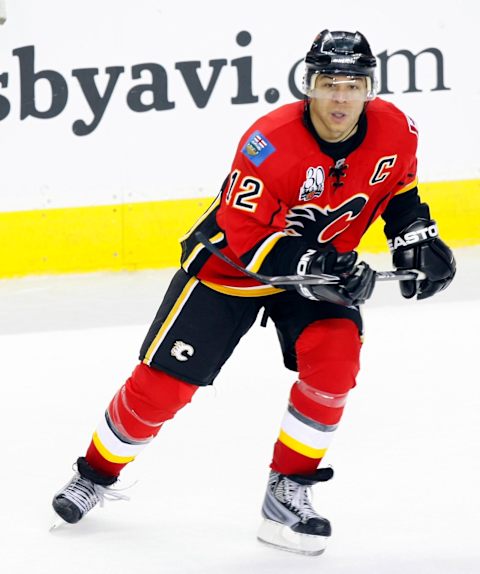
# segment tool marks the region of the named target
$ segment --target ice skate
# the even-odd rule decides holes
[[[324,552],[328,539],[331,534],[331,526],[329,521],[321,516],[313,509],[310,498],[310,489],[315,483],[329,480],[333,475],[333,470],[329,468],[323,468],[308,476],[300,475],[283,475],[273,471],[270,474],[266,493],[262,509],[264,520],[258,532],[258,540],[268,545],[293,552],[309,555],[318,555]]]
[[[53,508],[57,515],[64,521],[70,524],[74,524],[80,521],[91,509],[95,507],[98,503],[103,506],[105,500],[109,500],[128,499],[129,498],[118,491],[108,488],[117,481],[117,477],[110,477],[97,472],[90,466],[84,458],[79,458],[76,465],[76,472],[72,479],[55,495],[52,502]],[[51,529],[52,530],[58,526],[58,520]]]

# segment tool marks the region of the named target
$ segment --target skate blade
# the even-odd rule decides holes
[[[59,529],[63,526],[67,524],[63,519],[56,514],[55,515],[52,519],[52,523],[49,529],[49,532],[54,532],[54,531]]]
[[[271,547],[282,550],[304,555],[313,556],[321,555],[324,551],[328,541],[328,537],[297,533],[287,526],[264,518],[264,520],[260,527],[257,535],[257,539],[264,544]]]

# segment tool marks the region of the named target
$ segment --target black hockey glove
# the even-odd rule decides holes
[[[320,249],[308,249],[300,258],[295,272],[300,275],[328,274],[340,276],[340,283],[333,285],[298,285],[297,290],[301,295],[312,300],[329,302],[346,306],[364,303],[371,295],[373,291],[376,277],[375,272],[365,262],[356,263],[358,255],[355,251],[340,253],[332,246],[326,246]]]
[[[415,269],[421,271],[426,275],[425,279],[417,281],[416,280],[400,281],[400,289],[404,298],[411,298],[416,295],[418,300],[425,299],[446,288],[453,280],[456,270],[456,263],[452,252],[444,242],[439,239],[436,222],[428,219],[418,218],[401,231],[397,236],[388,239],[388,243],[392,252],[393,264],[396,269]]]

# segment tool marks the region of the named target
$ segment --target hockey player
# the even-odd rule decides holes
[[[360,33],[324,30],[317,36],[305,58],[304,101],[285,105],[259,119],[242,137],[229,174],[213,204],[182,240],[181,266],[172,281],[141,348],[139,365],[111,400],[84,457],[79,457],[74,478],[54,496],[53,509],[67,522],[76,523],[103,498],[116,495],[113,486],[121,472],[193,396],[198,389],[212,383],[242,337],[250,329],[261,309],[275,323],[286,368],[298,373],[274,448],[258,538],[267,544],[306,554],[321,554],[331,533],[330,522],[315,511],[310,500],[310,486],[332,478],[332,468],[318,468],[339,424],[349,391],[355,386],[361,344],[362,320],[358,307],[372,295],[376,273],[354,251],[364,233],[381,214],[396,269],[420,269],[426,278],[400,282],[403,297],[424,299],[447,287],[455,275],[455,262],[451,251],[440,238],[428,206],[419,199],[416,170],[417,129],[413,121],[392,104],[376,98],[375,59],[366,38]],[[271,275],[328,273],[341,277],[339,285],[299,285],[288,290],[261,284],[211,254],[195,236],[199,230],[226,255],[250,271]]]

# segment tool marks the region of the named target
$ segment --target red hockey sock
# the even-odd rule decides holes
[[[341,418],[349,390],[355,386],[355,378],[359,369],[359,356],[361,343],[357,328],[354,323],[346,319],[330,319],[316,322],[303,331],[296,343],[297,360],[299,369],[299,379],[292,387],[288,409],[283,419],[279,437],[275,445],[271,469],[284,474],[313,474],[324,456]]]
[[[177,411],[190,402],[198,387],[181,381],[165,373],[141,363],[136,367],[131,376],[112,399],[94,434],[86,455],[87,462],[96,470],[106,475],[117,476],[127,463],[132,461],[156,435],[165,421],[173,418]]]

